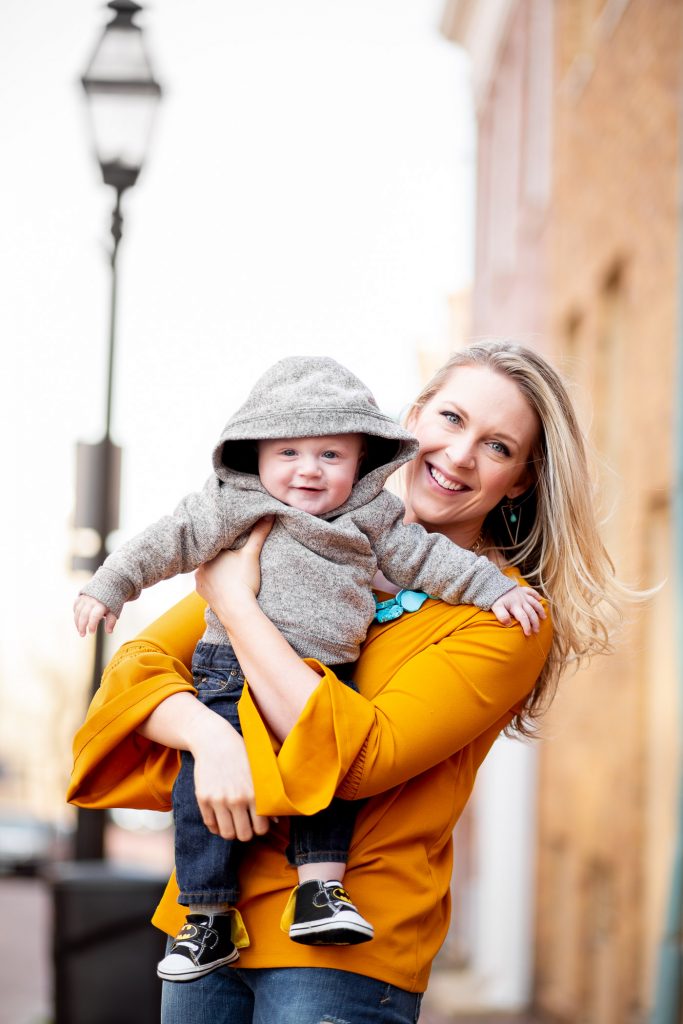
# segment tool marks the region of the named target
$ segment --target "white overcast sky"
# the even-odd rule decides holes
[[[467,58],[438,33],[442,0],[158,0],[140,15],[155,71],[165,90],[146,166],[137,186],[126,196],[112,434],[125,450],[120,540],[172,508],[184,492],[200,487],[210,470],[210,450],[223,424],[261,371],[281,355],[331,353],[363,377],[386,410],[396,414],[417,388],[416,349],[447,345],[447,296],[469,283],[472,269],[474,131]],[[77,580],[69,575],[75,440],[96,441],[103,429],[109,278],[107,259],[112,191],[104,186],[90,150],[79,79],[110,12],[93,0],[3,0],[0,36],[0,180],[2,203],[0,258],[0,417],[4,484],[0,513],[5,585],[1,590],[0,685],[37,677],[49,662],[80,671],[88,650],[69,625]],[[125,611],[115,637],[121,641],[192,584],[187,581],[162,585]]]

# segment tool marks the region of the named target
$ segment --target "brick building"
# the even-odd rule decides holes
[[[444,11],[444,33],[470,50],[479,127],[477,266],[473,308],[473,334],[513,335],[544,350],[576,383],[576,399],[590,437],[602,460],[597,479],[607,542],[621,577],[647,587],[665,581],[660,591],[637,611],[632,609],[616,654],[564,680],[538,747],[538,822],[535,849],[535,948],[532,993],[537,1006],[558,1021],[612,1024],[645,1020],[661,992],[657,971],[667,905],[671,899],[679,757],[676,626],[681,600],[673,559],[677,496],[675,412],[683,397],[677,378],[681,277],[679,261],[683,36],[683,4],[676,0],[451,0]]]

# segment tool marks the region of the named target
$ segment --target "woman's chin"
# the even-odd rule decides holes
[[[457,534],[464,529],[468,535],[472,530],[476,534],[482,528],[485,516],[461,495],[459,500],[447,495],[445,500],[431,494],[421,495],[412,494],[411,519],[420,524],[429,532],[439,531],[454,539],[453,533]]]
[[[427,500],[419,502],[414,502],[412,508],[416,521],[422,524],[427,530],[434,529],[441,529],[449,525],[457,525],[461,519],[461,515],[458,509],[451,503],[447,505],[437,500]]]
[[[463,509],[467,502],[466,491],[450,492],[440,486],[430,478],[430,484],[420,487],[419,493],[415,487],[411,496],[412,507],[421,518],[433,518],[435,522],[456,521],[461,517]]]

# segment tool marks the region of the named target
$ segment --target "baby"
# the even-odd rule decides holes
[[[269,514],[276,518],[262,551],[259,605],[302,657],[318,658],[351,686],[351,671],[376,610],[371,584],[378,569],[396,585],[454,603],[466,603],[493,610],[503,622],[526,613],[536,621],[539,595],[529,588],[519,588],[491,562],[418,525],[404,523],[405,506],[383,486],[391,473],[418,453],[416,439],[379,410],[371,392],[345,368],[327,357],[293,357],[278,362],[262,376],[241,408],[229,420],[213,452],[214,472],[201,492],[184,497],[172,516],[164,517],[110,555],[78,597],[73,611],[80,635],[94,631],[101,619],[110,633],[125,603],[138,597],[142,589],[179,573],[191,572],[226,548],[237,547],[256,521]],[[231,937],[231,911],[238,899],[237,864],[240,844],[214,835],[204,826],[194,792],[192,756],[184,750],[173,794],[179,902],[190,909],[186,922],[157,971],[166,980],[191,981],[239,958]],[[371,940],[373,932],[342,886],[355,815],[353,802],[337,800],[317,815],[290,819],[291,855],[299,873],[290,938],[305,944],[348,944]],[[205,630],[191,664],[199,699],[240,729],[237,705],[245,681],[223,625],[208,607]]]

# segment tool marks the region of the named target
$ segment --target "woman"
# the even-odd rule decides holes
[[[242,877],[241,912],[251,940],[237,966],[187,985],[165,984],[164,1024],[209,1020],[217,1022],[415,1021],[433,959],[448,928],[452,830],[471,792],[477,770],[501,729],[525,732],[549,702],[564,664],[610,648],[604,605],[616,606],[620,590],[596,530],[583,442],[570,401],[557,374],[534,351],[506,343],[484,343],[459,352],[436,374],[411,407],[407,424],[420,441],[420,453],[405,473],[406,518],[497,560],[514,577],[518,570],[546,596],[552,615],[531,638],[499,624],[490,613],[428,601],[418,611],[371,629],[355,677],[360,693],[353,692],[320,663],[300,660],[260,610],[254,596],[258,589],[258,554],[269,526],[257,527],[243,551],[226,553],[197,574],[197,588],[225,624],[250,685],[239,706],[244,739],[195,700],[187,665],[202,624],[202,603],[193,594],[121,651],[112,663],[76,741],[76,761],[70,799],[82,805],[167,807],[180,749],[189,749],[196,759],[196,788],[206,827],[226,838],[254,839]],[[295,946],[277,925],[293,881],[281,855],[287,840],[286,822],[268,828],[268,816],[317,811],[336,793],[345,798],[369,798],[358,819],[346,877],[377,928],[372,944],[342,948]],[[173,879],[154,921],[172,936],[184,918]],[[385,598],[390,600],[391,581],[379,581]]]

